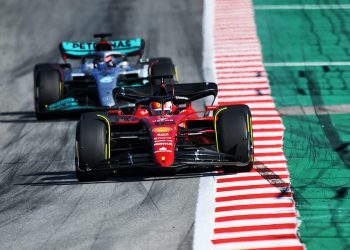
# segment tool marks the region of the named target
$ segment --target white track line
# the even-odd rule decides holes
[[[306,4],[304,5],[258,5],[254,7],[254,10],[333,10],[346,9],[350,9],[350,4],[321,4],[317,5],[313,4]]]
[[[310,67],[329,66],[350,66],[350,62],[342,61],[344,62],[339,61],[335,62],[284,62],[268,63],[270,62],[264,63],[265,67]]]
[[[215,184],[216,182],[214,177],[209,176],[200,178],[197,202],[194,228],[193,245],[193,250],[200,250],[211,249],[212,244],[211,240],[213,232],[212,231],[215,223],[214,218],[215,203],[213,197],[215,197]],[[214,19],[215,1],[211,0],[204,0],[203,5],[203,19],[202,23],[203,37],[203,67],[204,79],[209,82],[216,82],[216,75],[214,63],[214,51],[213,47],[214,43]]]

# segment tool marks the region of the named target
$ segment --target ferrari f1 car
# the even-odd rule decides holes
[[[190,83],[186,84],[176,84],[171,86],[163,84],[156,90],[147,86],[118,88],[113,91],[116,102],[125,101],[130,105],[121,105],[117,108],[104,112],[94,112],[84,114],[78,124],[76,132],[76,176],[79,181],[89,181],[103,179],[109,173],[116,173],[134,169],[145,168],[156,170],[178,170],[191,167],[221,167],[225,171],[245,170],[249,171],[253,164],[253,142],[251,114],[248,106],[244,105],[216,106],[206,106],[205,111],[195,111],[191,106],[191,102],[212,95],[216,98],[218,86],[214,83]],[[133,106],[131,112],[129,106]]]
[[[112,90],[117,86],[132,85],[130,86],[144,85],[150,83],[147,79],[148,75],[167,74],[172,74],[176,76],[176,70],[170,58],[161,58],[141,59],[145,45],[144,39],[139,38],[128,40],[115,40],[107,41],[106,37],[112,34],[97,34],[95,37],[102,39],[98,42],[61,42],[60,45],[61,56],[66,63],[62,64],[52,63],[39,64],[34,67],[34,85],[35,107],[36,115],[38,119],[47,118],[59,114],[76,113],[80,114],[85,111],[105,109],[115,105],[112,95]],[[71,64],[67,63],[67,59],[77,59],[81,61],[75,68]],[[129,81],[128,78],[139,79],[138,81]],[[157,68],[153,70],[151,66],[158,64]],[[130,61],[134,58],[134,62]]]

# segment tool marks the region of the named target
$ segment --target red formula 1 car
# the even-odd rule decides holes
[[[253,164],[253,141],[251,115],[248,105],[218,106],[206,106],[204,111],[196,111],[191,107],[191,102],[211,95],[215,98],[218,92],[216,83],[194,83],[166,85],[163,80],[159,86],[130,87],[116,88],[113,92],[116,103],[124,103],[117,108],[104,112],[85,113],[77,125],[76,140],[76,173],[78,181],[88,181],[102,179],[109,173],[118,173],[119,171],[143,168],[177,170],[185,168],[206,166],[211,167],[220,166],[225,171],[234,171],[238,168],[249,171]]]

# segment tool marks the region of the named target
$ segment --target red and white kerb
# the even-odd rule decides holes
[[[218,105],[235,104],[247,104],[252,111],[255,152],[255,158],[254,169],[250,172],[215,177],[214,206],[213,216],[209,216],[214,222],[208,222],[211,228],[210,240],[206,249],[305,249],[297,235],[298,222],[297,215],[290,185],[290,180],[285,156],[282,149],[284,127],[280,116],[276,110],[263,62],[260,43],[256,33],[253,7],[250,0],[214,0],[213,32],[213,51],[214,69],[219,89],[218,100]],[[195,239],[194,248],[200,248],[197,242],[201,239]]]

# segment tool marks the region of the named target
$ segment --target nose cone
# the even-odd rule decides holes
[[[115,105],[115,103],[113,97],[112,90],[110,89],[101,89],[100,92],[100,102],[102,106],[111,107]]]
[[[171,167],[174,161],[175,138],[176,132],[177,134],[176,128],[168,126],[160,126],[152,129],[152,134],[154,146],[154,161],[157,166],[164,167]]]
[[[116,86],[116,79],[114,76],[108,75],[102,76],[104,75],[100,75],[98,86],[98,90],[100,102],[101,105],[104,106],[110,107],[115,105],[112,92],[113,90]]]
[[[156,165],[162,167],[171,167],[174,161],[174,152],[160,152],[162,151],[155,153],[154,158]]]

